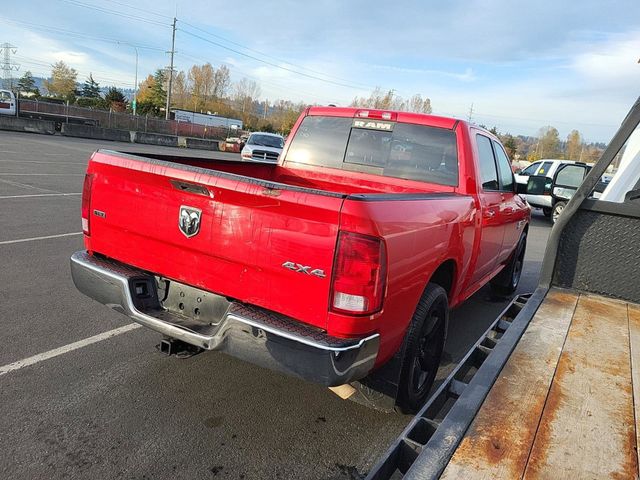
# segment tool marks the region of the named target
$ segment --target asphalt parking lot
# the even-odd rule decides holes
[[[217,478],[256,479],[289,478],[320,479],[361,478],[407,423],[408,417],[379,413],[340,398],[324,388],[263,369],[212,351],[186,360],[165,357],[154,349],[161,336],[142,328],[127,328],[131,322],[77,292],[69,276],[68,257],[83,246],[80,231],[80,195],[87,158],[97,148],[233,158],[237,155],[14,133],[0,132],[0,317],[2,348],[0,352],[0,478],[204,479]],[[493,299],[486,287],[453,313],[442,372],[452,368],[507,303]],[[530,292],[535,288],[550,225],[539,212],[534,214],[520,292]],[[105,332],[111,332],[91,343],[82,341]],[[30,358],[33,364],[16,363]]]

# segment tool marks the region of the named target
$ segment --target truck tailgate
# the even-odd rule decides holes
[[[89,250],[168,278],[238,300],[276,311],[321,328],[326,328],[331,272],[338,230],[340,210],[345,195],[277,184],[206,169],[110,152],[96,152],[87,172],[93,175],[91,200],[90,235],[85,241]],[[178,228],[182,207],[201,211],[199,232],[189,237]],[[298,271],[296,264],[311,267],[306,272]]]

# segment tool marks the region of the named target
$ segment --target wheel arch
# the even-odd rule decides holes
[[[445,290],[450,302],[456,285],[457,263],[452,259],[447,259],[438,266],[429,279],[427,283],[434,283],[440,285]]]

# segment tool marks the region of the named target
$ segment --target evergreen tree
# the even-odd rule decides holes
[[[151,101],[157,113],[166,106],[166,99],[167,93],[165,88],[165,84],[167,80],[165,71],[161,69],[157,69],[154,78],[154,82],[151,86]]]
[[[82,96],[88,98],[100,98],[100,87],[98,83],[93,78],[91,72],[89,76],[84,83],[81,93]]]
[[[115,87],[110,87],[105,95],[105,102],[108,107],[115,111],[121,112],[126,109],[126,98],[122,92],[122,91]]]
[[[35,81],[30,71],[26,71],[22,77],[18,80],[17,87],[20,92],[29,93],[34,93],[38,96],[40,94],[39,90],[35,85]]]

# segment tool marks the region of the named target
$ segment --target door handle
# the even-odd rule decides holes
[[[489,219],[494,217],[496,214],[497,213],[493,210],[486,210],[484,213],[484,217]]]

